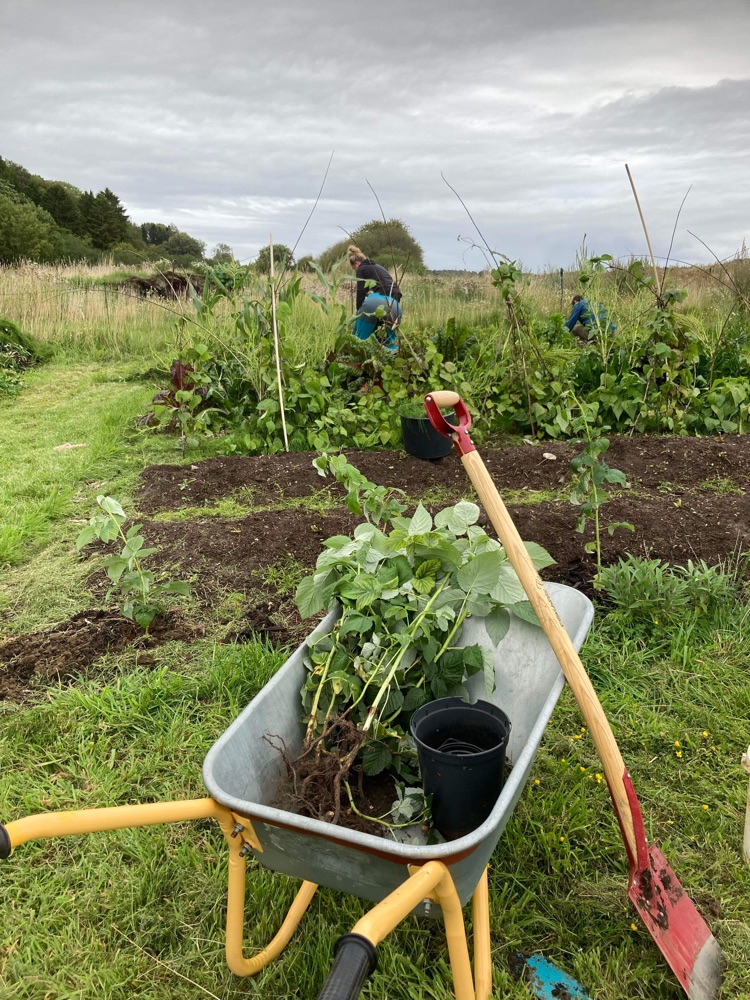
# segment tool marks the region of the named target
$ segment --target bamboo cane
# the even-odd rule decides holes
[[[289,446],[285,416],[280,357],[280,347],[276,313],[276,294],[274,268],[273,243],[273,236],[269,235],[270,261],[271,295],[272,311],[272,324],[274,340],[279,401],[285,450],[289,452]]]

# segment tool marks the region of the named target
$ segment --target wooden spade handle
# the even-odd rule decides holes
[[[625,765],[608,720],[586,671],[550,599],[516,528],[479,454],[475,450],[461,456],[461,460],[491,521],[530,602],[536,613],[580,708],[598,753],[632,858],[636,857],[636,842],[631,810],[624,783]],[[451,393],[433,393],[433,398],[443,395],[455,395]]]

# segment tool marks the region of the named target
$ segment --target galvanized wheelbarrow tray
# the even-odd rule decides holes
[[[254,975],[281,952],[290,939],[319,885],[343,891],[377,903],[336,946],[336,961],[319,997],[355,997],[376,962],[376,947],[410,912],[444,918],[457,1000],[485,1000],[491,992],[491,978],[487,864],[526,783],[545,728],[565,683],[561,670],[543,631],[512,616],[510,629],[497,647],[492,645],[481,619],[467,619],[461,637],[462,644],[480,643],[494,649],[496,685],[492,700],[507,713],[513,724],[507,755],[512,768],[488,819],[474,831],[452,842],[428,845],[417,828],[400,841],[354,831],[291,813],[272,806],[286,773],[284,761],[267,737],[280,736],[291,754],[301,747],[304,734],[299,693],[306,675],[304,644],[294,653],[211,748],[203,765],[203,780],[211,797],[204,799],[35,815],[0,826],[0,857],[8,857],[12,849],[32,839],[209,817],[217,818],[230,849],[226,945],[227,962],[235,975]],[[250,959],[242,955],[245,890],[245,858],[250,853],[269,869],[302,879],[303,884],[277,935],[264,951]],[[593,607],[584,594],[562,585],[547,584],[548,592],[577,650],[583,642],[593,619]],[[474,970],[472,974],[461,909],[473,898]],[[486,698],[482,679],[476,675],[467,684],[471,700]],[[332,611],[312,634],[330,631],[338,615]]]

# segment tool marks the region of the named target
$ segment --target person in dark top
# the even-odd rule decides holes
[[[357,277],[356,300],[357,313],[353,330],[354,335],[364,341],[377,331],[384,330],[384,334],[377,334],[379,340],[387,349],[395,351],[398,347],[396,330],[403,314],[401,303],[402,293],[395,280],[386,269],[367,257],[358,247],[351,245],[348,249],[348,259]]]
[[[584,342],[588,342],[592,334],[598,331],[606,331],[613,332],[616,328],[614,324],[608,322],[608,315],[606,309],[601,304],[595,314],[593,308],[586,299],[579,295],[575,295],[572,299],[571,306],[571,312],[564,325],[567,329]]]

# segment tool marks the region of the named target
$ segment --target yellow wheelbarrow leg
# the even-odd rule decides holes
[[[316,883],[304,881],[278,932],[265,949],[251,959],[243,957],[244,906],[245,902],[246,863],[243,840],[239,837],[232,837],[236,829],[230,824],[229,832],[221,825],[229,846],[229,863],[226,932],[226,959],[231,972],[240,977],[252,976],[278,956],[288,943],[307,909],[318,887]],[[238,825],[249,824],[245,818],[238,819]],[[255,837],[250,826],[251,837],[246,836],[250,840]]]
[[[426,899],[433,899],[440,904],[443,914],[456,1000],[486,1000],[489,992],[475,994],[460,900],[447,867],[439,861],[431,861],[414,870],[407,880],[360,919],[349,934],[337,942],[336,961],[318,997],[356,996],[367,976],[375,967],[375,947],[420,903]],[[483,962],[488,966],[488,950]],[[482,905],[481,894],[477,906]],[[350,956],[344,955],[347,950],[351,952]],[[486,969],[482,977],[486,979]]]
[[[492,984],[491,963],[491,953],[489,907],[488,871],[486,867],[475,889],[472,899],[474,949],[474,972],[476,1000],[486,1000],[490,997]]]
[[[261,853],[262,848],[249,820],[244,817],[237,817],[211,797],[199,799],[35,814],[0,826],[0,857],[7,858],[13,849],[31,840],[210,818],[217,820],[229,846],[229,859],[226,955],[230,969],[238,976],[253,975],[279,954],[289,941],[314,895],[318,885],[310,882],[304,882],[279,931],[266,949],[252,959],[245,959],[242,954],[245,883],[245,864],[246,843]]]

